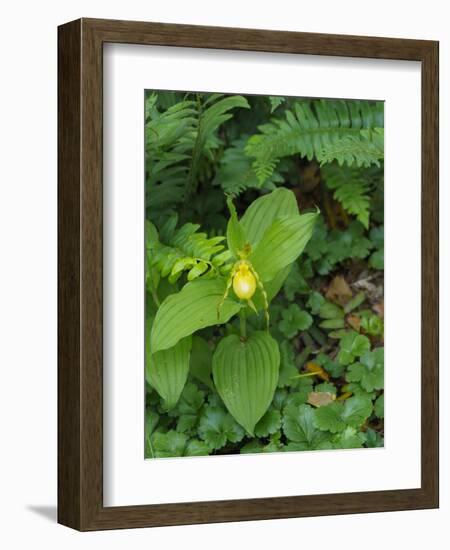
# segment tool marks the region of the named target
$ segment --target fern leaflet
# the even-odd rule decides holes
[[[154,225],[147,221],[146,230],[146,238],[147,260],[150,269],[154,268],[160,277],[165,278],[172,284],[176,282],[185,271],[187,275],[187,280],[191,281],[201,276],[213,275],[223,271],[224,264],[232,257],[221,242],[226,238],[222,236],[208,238],[206,233],[198,232],[199,224],[186,223],[176,230],[177,216],[171,216],[166,222],[159,233]]]

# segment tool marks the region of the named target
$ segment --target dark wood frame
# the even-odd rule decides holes
[[[438,507],[438,43],[432,41],[333,35],[89,19],[81,19],[61,26],[58,30],[58,257],[58,278],[58,522],[82,531],[91,530],[234,521],[433,508]],[[116,507],[103,507],[102,309],[102,45],[107,42],[223,49],[420,61],[422,66],[422,406],[421,488],[416,489],[223,501]]]

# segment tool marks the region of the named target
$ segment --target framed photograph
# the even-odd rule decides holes
[[[59,346],[58,357],[58,521],[79,531],[432,508],[438,507],[438,42],[89,19],[82,19],[59,26],[58,91]]]

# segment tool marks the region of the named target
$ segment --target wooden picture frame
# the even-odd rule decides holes
[[[82,19],[60,26],[58,31],[58,279],[58,522],[81,531],[107,529],[174,525],[434,508],[438,506],[438,43],[433,41],[349,36],[90,19]],[[238,500],[111,507],[103,507],[102,309],[102,284],[102,47],[105,42],[349,57],[420,61],[422,69],[422,377],[421,488],[415,489]]]

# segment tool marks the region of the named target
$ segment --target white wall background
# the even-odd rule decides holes
[[[172,0],[157,2],[81,0],[56,3],[49,0],[38,2],[16,0],[2,9],[0,112],[1,143],[0,182],[0,366],[1,370],[0,417],[1,421],[0,486],[0,545],[9,550],[33,545],[38,548],[130,548],[216,548],[243,547],[272,548],[276,546],[367,550],[391,547],[399,542],[410,549],[429,547],[438,541],[443,548],[450,537],[447,527],[450,516],[450,390],[449,288],[450,272],[450,200],[448,152],[450,148],[450,42],[447,3],[442,0],[379,1],[368,3],[352,0],[318,0],[304,4],[298,1],[234,0],[211,2]],[[331,517],[81,534],[56,525],[56,131],[56,25],[81,16],[336,33],[432,39],[441,40],[441,406],[441,510]]]

